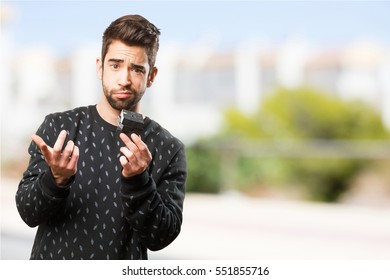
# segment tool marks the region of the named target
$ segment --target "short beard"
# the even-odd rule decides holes
[[[114,100],[110,91],[102,84],[104,94],[107,100],[111,107],[119,111],[123,110],[128,110],[133,111],[135,110],[137,105],[140,100],[140,94],[136,93],[133,89],[129,89],[133,94],[134,98],[125,101],[115,100]]]

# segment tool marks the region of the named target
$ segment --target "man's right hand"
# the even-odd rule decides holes
[[[66,130],[62,130],[59,135],[55,143],[53,148],[47,145],[44,141],[40,136],[33,134],[32,139],[35,143],[40,149],[46,161],[50,168],[56,183],[59,187],[65,186],[71,177],[76,174],[77,168],[77,164],[79,156],[79,148],[75,145],[73,141],[68,141],[64,150],[62,150],[67,134]]]

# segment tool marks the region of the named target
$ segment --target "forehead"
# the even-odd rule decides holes
[[[129,46],[118,40],[114,40],[109,46],[108,50],[105,57],[105,61],[108,61],[110,59],[122,59],[133,63],[142,64],[147,64],[148,62],[148,58],[146,52],[144,48],[139,46]]]

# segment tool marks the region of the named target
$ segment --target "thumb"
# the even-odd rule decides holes
[[[35,134],[31,137],[33,141],[37,146],[38,146],[45,158],[50,156],[50,150],[46,143],[44,141],[41,137]]]

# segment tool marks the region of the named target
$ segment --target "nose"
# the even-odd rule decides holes
[[[131,84],[131,80],[130,73],[131,73],[129,69],[124,68],[120,73],[118,81],[118,84],[121,86],[127,86]]]

